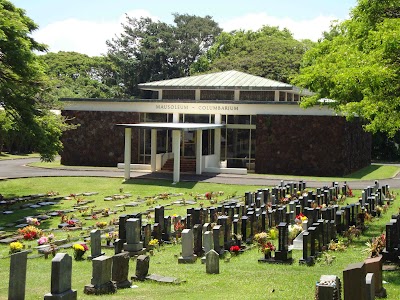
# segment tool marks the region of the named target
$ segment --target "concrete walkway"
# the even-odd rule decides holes
[[[0,160],[0,180],[34,177],[114,177],[123,179],[124,174],[123,171],[116,168],[95,168],[83,167],[65,168],[61,167],[56,169],[33,167],[27,165],[40,160],[37,158],[26,158],[28,159]],[[261,186],[273,186],[279,184],[281,180],[277,175],[275,179],[272,175],[252,174],[245,175],[223,174],[205,174],[201,175],[189,174],[181,174],[181,181],[202,182],[206,182],[228,184],[251,185]],[[154,172],[155,173],[137,172],[131,171],[131,178],[140,179],[163,179],[172,181],[172,173]],[[400,174],[397,174],[394,178],[379,180],[380,185],[388,184],[392,188],[400,188]],[[357,181],[348,181],[348,185],[353,189],[363,189],[369,185],[373,185],[375,181],[365,181],[359,180]],[[308,187],[320,187],[333,185],[331,181],[321,181],[305,180]],[[284,179],[285,182],[292,181],[299,181],[299,178]],[[344,181],[338,183],[342,185]]]

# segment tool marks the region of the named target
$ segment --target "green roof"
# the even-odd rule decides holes
[[[290,90],[300,92],[301,89],[289,84],[256,76],[233,70],[229,71],[226,71],[208,74],[192,76],[180,78],[143,83],[139,84],[139,88],[146,90],[187,89],[197,89],[242,90]],[[308,93],[310,92],[304,90],[303,93]]]

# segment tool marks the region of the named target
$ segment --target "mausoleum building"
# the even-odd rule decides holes
[[[125,169],[125,177],[129,178],[130,169],[143,169],[151,171],[174,171],[174,181],[179,181],[180,172],[244,174],[248,172],[281,174],[325,176],[342,176],[369,165],[371,158],[371,136],[365,133],[359,120],[350,122],[325,105],[304,109],[299,106],[300,98],[312,93],[292,85],[236,71],[227,71],[215,73],[139,84],[144,96],[140,99],[64,99],[62,114],[75,124],[80,124],[76,129],[65,132],[63,136],[64,149],[60,159],[63,165],[114,166],[118,164]]]

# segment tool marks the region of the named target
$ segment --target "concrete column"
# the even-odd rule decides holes
[[[195,100],[197,100],[195,101],[200,100],[201,96],[201,90],[200,89],[196,89],[195,92]]]
[[[174,112],[173,115],[173,123],[179,123],[179,113]]]
[[[239,101],[240,97],[240,90],[234,90],[234,101]]]
[[[154,172],[156,171],[156,162],[157,144],[157,130],[155,129],[151,129],[151,171]]]
[[[221,154],[221,128],[217,128],[213,130],[215,130],[214,139],[214,154],[216,157],[216,161],[218,162],[218,166],[215,167],[219,167],[219,165]],[[215,124],[221,124],[221,114],[215,114]]]
[[[279,91],[275,91],[274,100],[274,101],[279,102]]]
[[[196,130],[196,174],[202,174],[202,130]]]
[[[132,129],[130,128],[125,128],[125,141],[124,160],[124,176],[125,180],[129,180],[130,178],[130,174],[131,154],[131,145],[132,133]]]
[[[162,100],[163,94],[163,90],[158,90],[158,100]]]
[[[174,163],[173,178],[173,182],[176,183],[180,181],[180,148],[181,134],[180,130],[173,130],[172,133],[172,147],[174,158]]]

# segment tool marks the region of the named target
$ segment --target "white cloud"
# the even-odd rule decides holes
[[[52,23],[40,29],[32,35],[37,41],[49,45],[49,52],[68,51],[73,51],[86,54],[92,56],[96,56],[107,53],[106,41],[111,39],[122,32],[122,28],[121,23],[125,22],[126,18],[125,14],[113,21],[103,22],[98,22],[74,19],[68,19]],[[148,11],[142,10],[134,10],[127,13],[125,13],[131,17],[150,17],[155,20],[159,19],[151,15]]]
[[[221,23],[221,27],[226,31],[239,30],[239,29],[250,30],[258,30],[264,25],[277,26],[281,29],[286,28],[291,31],[296,39],[309,39],[316,41],[322,36],[322,32],[329,30],[330,23],[336,18],[332,16],[319,16],[313,19],[297,21],[287,17],[285,18],[279,18],[265,14],[264,12],[261,13],[247,14]]]
[[[37,41],[48,45],[51,52],[66,51],[74,51],[92,56],[104,54],[107,52],[106,41],[111,39],[122,32],[122,28],[121,23],[125,22],[126,18],[125,14],[114,20],[101,22],[73,19],[68,19],[52,23],[38,30],[33,36]],[[260,28],[264,25],[278,26],[282,29],[286,27],[293,33],[296,39],[310,39],[315,41],[321,37],[322,32],[328,30],[331,22],[335,18],[331,16],[320,16],[313,19],[298,21],[288,18],[279,18],[267,15],[266,13],[254,13],[228,20],[224,22],[220,22],[220,26],[226,31],[242,29],[249,30],[256,30]],[[160,19],[146,10],[133,10],[127,13],[130,17],[149,17],[155,20]]]

